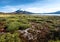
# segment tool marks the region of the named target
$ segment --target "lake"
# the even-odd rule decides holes
[[[31,14],[34,15],[38,15],[49,16],[60,16],[60,14]]]

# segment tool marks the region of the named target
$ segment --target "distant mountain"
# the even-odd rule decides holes
[[[54,12],[54,14],[60,14],[60,11],[56,11],[58,12]]]
[[[44,13],[47,14],[60,14],[60,11],[55,11],[57,12],[48,13]]]
[[[9,13],[12,14],[60,14],[60,11],[53,12],[49,13],[33,13],[28,11],[24,11],[19,9],[19,10]],[[0,14],[6,14],[4,12],[0,12]],[[7,12],[7,14],[8,14],[8,13]]]
[[[12,13],[21,14],[34,14],[31,12],[20,10],[18,10]]]

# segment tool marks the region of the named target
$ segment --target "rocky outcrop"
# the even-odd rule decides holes
[[[49,35],[49,29],[47,28],[43,28],[45,27],[41,28],[40,25],[41,24],[37,24],[33,23],[32,24],[31,23],[32,27],[25,30],[22,30],[18,31],[20,32],[20,37],[22,40],[22,42],[48,42],[49,38],[48,39]]]

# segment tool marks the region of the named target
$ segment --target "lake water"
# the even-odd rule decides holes
[[[60,16],[60,14],[31,14],[34,15],[38,15],[49,16]]]

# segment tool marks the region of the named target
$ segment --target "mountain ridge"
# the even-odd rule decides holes
[[[18,10],[12,13],[21,14],[34,14],[32,12],[20,10]]]
[[[25,11],[18,9],[20,10],[13,11],[15,12],[11,12],[9,13],[16,14],[60,14],[60,11],[53,12],[47,13],[35,13],[27,11]],[[4,13],[5,12],[0,12],[0,14]]]

